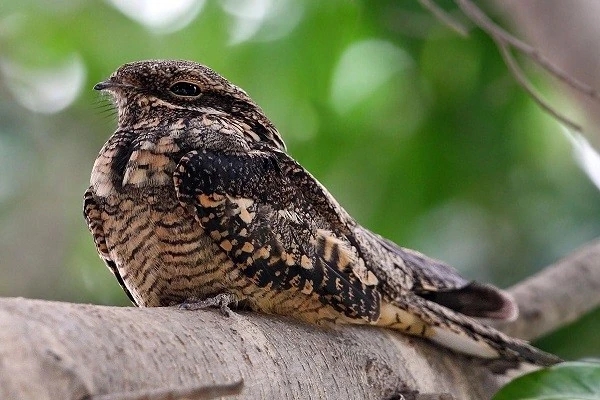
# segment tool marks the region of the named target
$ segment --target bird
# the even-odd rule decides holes
[[[383,327],[424,338],[456,352],[484,359],[501,359],[547,366],[560,362],[560,358],[504,334],[485,324],[488,319],[509,320],[516,318],[519,310],[512,296],[497,287],[463,278],[453,267],[414,250],[404,248],[368,230],[353,219],[320,182],[289,155],[279,131],[247,93],[205,65],[185,60],[145,60],[125,64],[93,88],[109,95],[118,112],[117,128],[101,149],[93,165],[89,186],[84,195],[84,215],[98,252],[132,302],[139,307],[175,306],[191,310],[214,307],[231,316],[231,307],[242,305],[257,312],[283,315],[314,324],[356,324]]]

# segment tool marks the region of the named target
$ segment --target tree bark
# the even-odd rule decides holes
[[[15,298],[0,299],[0,399],[63,399],[128,400],[204,399],[239,392],[238,382],[244,381],[238,399],[462,399],[488,399],[505,381],[531,367],[498,372],[506,367],[502,362],[474,359],[454,353],[420,339],[373,327],[350,326],[318,327],[282,317],[242,312],[228,318],[213,310],[191,311],[168,308],[111,307]],[[520,304],[523,317],[505,330],[529,339],[567,322],[600,305],[600,240],[586,246],[510,290]]]
[[[171,308],[125,308],[63,303],[19,298],[6,298],[0,300],[0,399],[88,399],[112,393],[112,399],[133,398],[125,393],[138,391],[137,399],[148,398],[151,391],[174,393],[175,389],[231,384],[243,380],[243,390],[237,398],[252,399],[438,399],[488,399],[507,378],[482,367],[482,362],[455,354],[416,338],[412,338],[387,330],[369,327],[347,326],[324,328],[304,324],[284,318],[251,313],[238,313],[232,317],[225,317],[217,311],[188,311]]]

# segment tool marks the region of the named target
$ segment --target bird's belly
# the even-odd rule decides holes
[[[253,309],[267,313],[287,315],[312,323],[365,323],[346,318],[326,303],[321,302],[316,293],[306,294],[294,289],[279,290],[271,285],[260,287],[247,278],[241,267],[235,265],[204,231],[190,210],[183,207],[176,198],[175,192],[168,186],[132,190],[105,197],[102,216],[104,233],[110,256],[115,263],[126,286],[139,306],[168,306],[182,303],[193,298],[204,299],[226,292],[233,293]]]
[[[249,284],[240,290],[241,297],[245,299],[247,305],[254,310],[270,314],[276,314],[289,316],[310,323],[322,324],[339,323],[346,323],[353,322],[327,304],[320,301],[315,294],[307,295],[293,289],[283,290],[278,290],[269,286],[265,287],[261,287],[251,284]]]
[[[243,284],[242,278],[224,253],[214,244],[188,210],[182,207],[176,199],[174,192],[165,187],[160,189],[137,191],[110,197],[105,199],[106,203],[102,217],[106,240],[110,255],[116,264],[125,284],[139,306],[164,306],[178,304],[191,298],[205,298],[226,291]]]

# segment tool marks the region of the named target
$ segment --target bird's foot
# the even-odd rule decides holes
[[[229,304],[237,303],[238,299],[237,296],[232,293],[222,293],[217,295],[203,300],[193,297],[186,299],[183,303],[179,304],[178,308],[188,310],[195,310],[204,309],[210,307],[214,307],[218,306],[221,313],[225,316],[232,317],[235,313],[229,308]]]

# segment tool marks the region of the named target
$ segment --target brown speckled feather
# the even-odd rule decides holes
[[[152,60],[126,64],[95,88],[111,93],[119,112],[119,127],[103,147],[93,167],[90,188],[85,194],[84,212],[99,253],[133,301],[139,306],[184,305],[189,308],[242,301],[257,311],[289,315],[313,323],[335,322],[378,325],[421,336],[463,353],[484,357],[522,360],[548,366],[559,359],[491,329],[471,317],[508,319],[517,315],[513,299],[497,288],[465,280],[451,267],[393,243],[359,226],[316,179],[285,152],[285,145],[274,126],[247,94],[208,68],[192,62]]]

